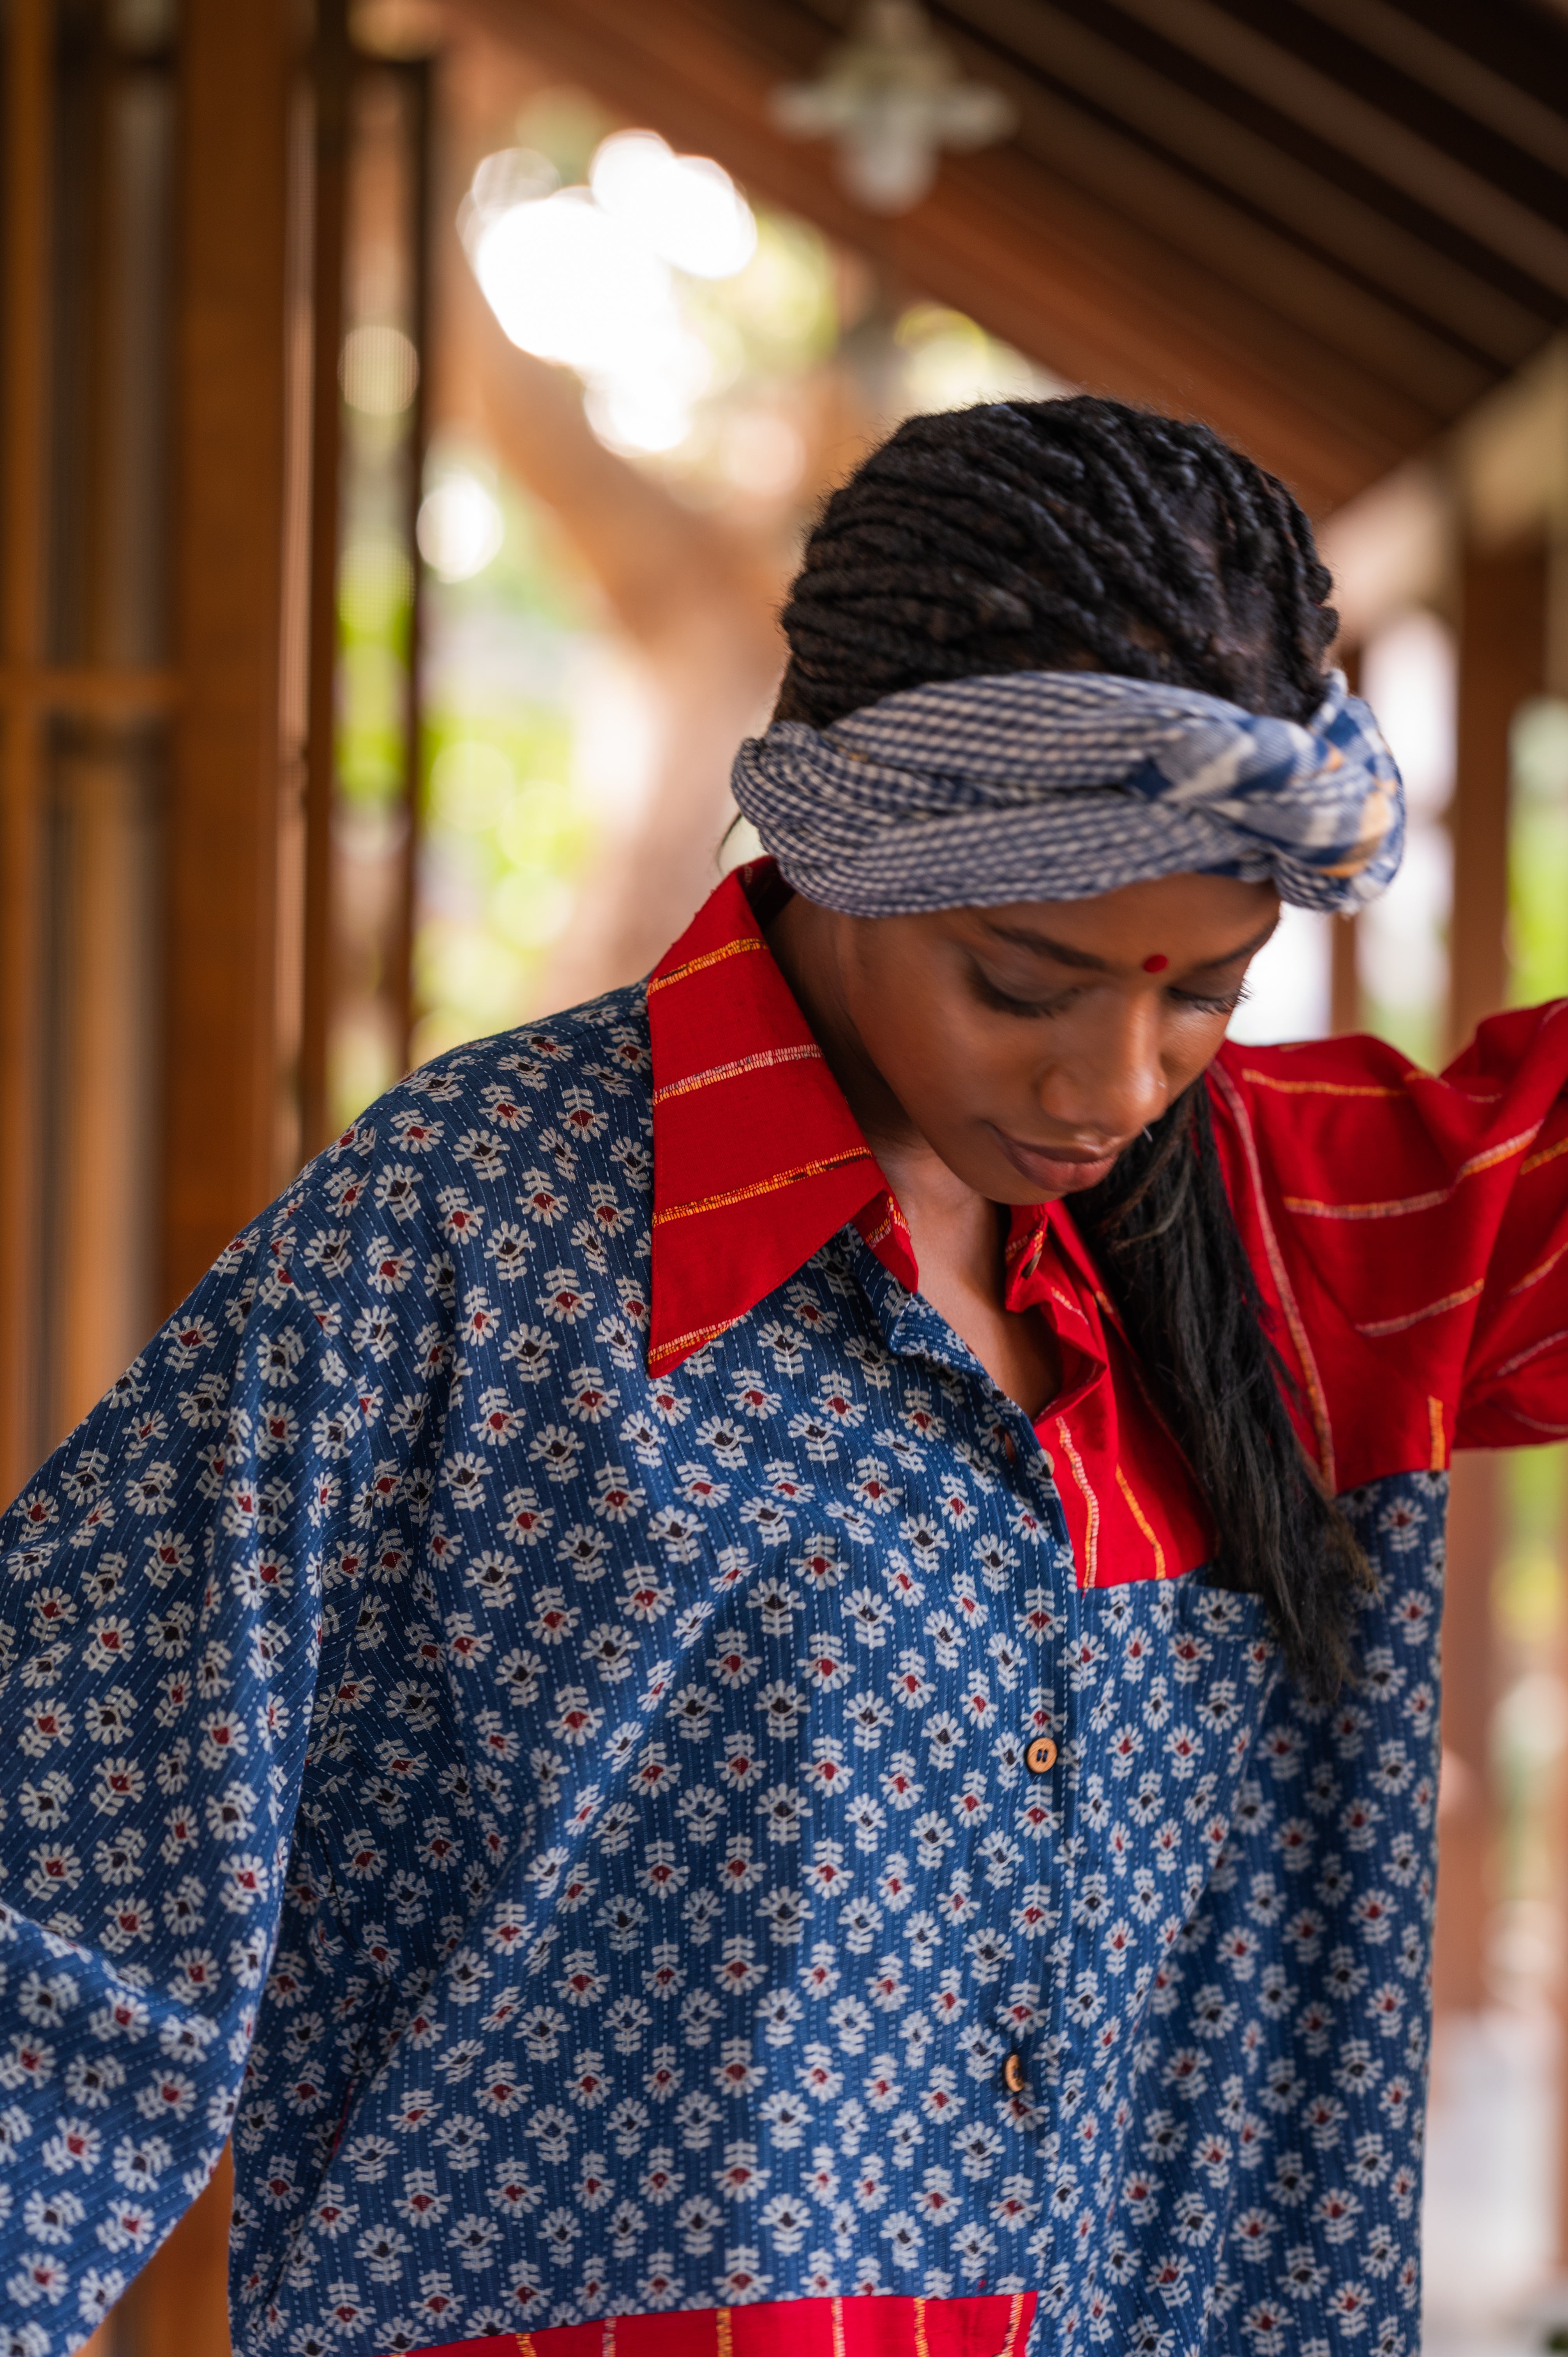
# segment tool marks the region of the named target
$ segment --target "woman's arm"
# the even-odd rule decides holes
[[[1568,1422],[1568,1001],[1494,1017],[1443,1075],[1426,1074],[1379,1040],[1357,1037],[1270,1049],[1227,1045],[1211,1073],[1217,1135],[1247,1250],[1273,1309],[1279,1342],[1300,1390],[1300,1426],[1332,1488],[1342,1491],[1390,1472],[1444,1467],[1455,1447],[1517,1445],[1560,1437]]]
[[[30,2327],[40,2357],[82,2340],[207,2181],[230,2128],[276,1930],[316,1699],[318,1657],[343,1641],[327,1584],[376,1483],[393,1475],[408,1444],[364,1374],[373,1364],[352,1303],[377,1299],[349,1200],[362,1174],[353,1154],[324,1157],[296,1190],[227,1251],[151,1346],[42,1469],[0,1523],[0,2267],[5,2315]]]

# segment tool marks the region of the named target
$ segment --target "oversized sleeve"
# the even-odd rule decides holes
[[[323,1643],[322,1562],[364,1518],[366,1495],[396,1478],[411,1428],[365,1379],[384,1308],[347,1201],[360,1183],[352,1153],[337,1168],[328,1157],[256,1228],[231,1246],[147,1351],[54,1454],[0,1522],[0,2308],[38,2357],[55,2357],[82,2341],[207,2180],[228,2134],[278,1915]]]
[[[1266,1049],[1228,1045],[1209,1075],[1217,1137],[1243,1240],[1273,1313],[1280,1347],[1295,1384],[1298,1424],[1333,1489],[1345,1490],[1396,1471],[1442,1469],[1455,1448],[1526,1445],[1568,1435],[1568,1001],[1489,1018],[1463,1054],[1441,1074],[1427,1074],[1384,1043],[1360,1037]]]

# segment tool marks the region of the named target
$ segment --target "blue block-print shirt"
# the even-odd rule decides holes
[[[233,2329],[240,2352],[356,2357],[618,2313],[833,2295],[1039,2290],[1035,2349],[1315,2357],[1414,2351],[1438,1711],[1436,1668],[1447,1448],[1568,1425],[1556,1281],[1564,1024],[1510,1017],[1473,1066],[1428,1082],[1371,1042],[1227,1054],[1215,1101],[1240,1222],[1304,1375],[1304,1432],[1340,1449],[1340,1491],[1376,1577],[1360,1620],[1362,1676],[1335,1706],[1308,1706],[1283,1674],[1258,1603],[1203,1582],[1200,1504],[1176,1495],[1058,1211],[1054,1320],[1081,1360],[1076,1405],[1031,1426],[887,1258],[888,1200],[865,1166],[799,1259],[800,1221],[854,1162],[811,1124],[848,1119],[732,882],[660,973],[715,994],[663,1035],[647,986],[440,1060],[381,1101],[234,1244],[0,1525],[5,1749],[0,1768],[0,2350],[51,2357],[81,2341],[199,2190],[233,2133]],[[1375,1170],[1385,1211],[1426,1219],[1433,1156],[1448,1157],[1446,1263],[1282,1190],[1337,1168],[1343,1205]],[[748,1090],[806,1073],[818,1110],[768,1125],[752,1098],[673,1141],[657,1198],[655,1083],[690,1107],[743,1065]],[[703,1232],[703,1210],[755,1222],[751,1298],[733,1226]]]

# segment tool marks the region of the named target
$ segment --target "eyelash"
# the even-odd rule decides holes
[[[1061,1012],[1074,994],[1069,990],[1047,1001],[1029,1002],[1008,996],[978,972],[975,976],[977,991],[983,1004],[1025,1020],[1050,1017]],[[1219,996],[1208,996],[1169,989],[1165,995],[1184,1006],[1202,1014],[1231,1016],[1250,994],[1244,982],[1234,993]]]

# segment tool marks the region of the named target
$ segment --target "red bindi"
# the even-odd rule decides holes
[[[1143,970],[1147,973],[1155,974],[1165,971],[1168,965],[1169,960],[1165,954],[1155,953],[1144,960]]]

